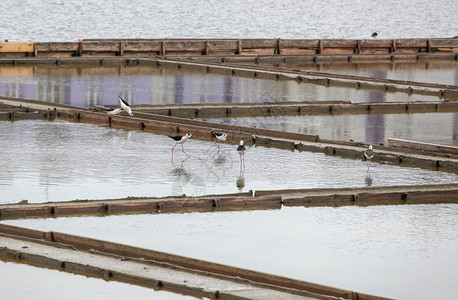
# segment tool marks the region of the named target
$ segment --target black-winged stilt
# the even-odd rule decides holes
[[[375,38],[379,35],[378,34],[377,32],[373,32],[371,36],[373,37],[371,38]]]
[[[106,118],[106,121],[107,123],[109,118],[111,124],[113,124],[113,119],[110,117],[116,115],[120,115],[122,110],[120,109],[122,108],[117,108],[115,109],[107,109],[104,111],[108,114]]]
[[[121,109],[126,111],[130,116],[133,116],[133,113],[131,109],[129,104],[119,96],[118,97],[118,98],[120,102]]]
[[[226,141],[227,137],[227,135],[226,133],[222,133],[211,131],[213,137],[214,137],[213,141],[218,144],[218,152],[219,154],[220,147],[220,143]]]
[[[374,156],[373,146],[371,145],[370,144],[368,148],[364,153],[364,155],[367,161],[368,170],[369,172],[369,168],[371,160]]]
[[[238,147],[237,146],[237,150],[240,156],[240,161],[242,166],[242,160],[244,163],[244,156],[246,149],[244,145],[244,144],[243,140],[240,140],[240,143]]]
[[[185,152],[184,149],[183,145],[188,139],[192,137],[192,134],[190,133],[185,133],[187,134],[183,136],[177,135],[179,136],[168,136],[171,138],[176,141],[176,143],[172,149],[172,163],[173,161],[173,153],[174,149],[178,143],[182,145],[182,152],[186,154],[187,156],[191,156]]]

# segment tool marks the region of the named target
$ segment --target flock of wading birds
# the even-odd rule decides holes
[[[122,111],[126,111],[131,117],[133,114],[129,104],[119,96],[118,97],[120,104],[120,108],[110,109],[106,109],[106,112],[109,116],[107,116],[107,122],[110,115],[111,116],[116,115],[120,115]],[[190,138],[192,137],[192,133],[187,133],[184,136],[180,135],[172,136],[168,136],[176,142],[172,149],[172,162],[173,160],[173,153],[174,149],[178,144],[182,144],[182,152],[186,154],[189,158],[191,156],[185,152],[183,144]],[[227,137],[226,133],[217,132],[211,131],[214,138],[213,140],[218,146],[218,154],[220,149],[220,143],[226,141]],[[243,140],[240,140],[240,144],[237,148],[237,152],[239,153],[240,159],[241,164],[244,164],[244,156],[246,149]],[[368,149],[364,153],[367,162],[368,172],[370,165],[371,159],[374,157],[373,146],[369,145]],[[111,125],[114,121],[110,118]]]

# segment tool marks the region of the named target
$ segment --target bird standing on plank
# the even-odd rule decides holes
[[[171,138],[176,141],[176,143],[172,149],[172,163],[173,161],[173,153],[174,149],[178,143],[182,145],[182,152],[186,154],[189,158],[191,156],[185,152],[184,149],[183,145],[188,139],[192,137],[192,134],[190,133],[185,133],[187,134],[183,136],[177,135],[179,136],[168,136]]]
[[[220,143],[226,141],[227,137],[227,134],[225,133],[220,133],[212,131],[212,136],[214,136],[213,142],[214,141],[218,146],[218,152],[219,154],[220,147]]]
[[[118,97],[118,98],[120,102],[121,109],[125,111],[131,116],[133,116],[133,113],[131,109],[129,104],[119,96]]]

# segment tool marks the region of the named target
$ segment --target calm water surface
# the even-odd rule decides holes
[[[371,144],[388,143],[388,138],[396,138],[423,142],[458,146],[458,113],[430,113],[426,114],[396,114],[374,115],[356,115],[310,116],[269,117],[247,118],[213,119],[208,121],[221,122],[246,126],[279,130],[309,134],[316,134],[325,139],[340,140],[351,140]]]
[[[84,299],[89,300],[110,299],[115,300],[132,299],[185,300],[197,299],[196,298],[163,291],[157,291],[139,286],[122,283],[114,281],[107,282],[103,280],[47,269],[9,262],[6,263],[0,260],[0,280],[2,283],[2,299],[19,299],[54,300],[62,299],[64,294],[66,300],[77,300]]]
[[[438,97],[433,96],[411,95],[404,93],[389,93],[350,88],[334,87],[288,81],[269,80],[229,76],[199,72],[194,72],[143,66],[123,66],[101,67],[79,66],[0,66],[0,96],[42,100],[87,107],[99,105],[117,104],[119,94],[131,104],[176,104],[199,103],[220,103],[302,101],[323,101],[336,100],[356,102],[395,102],[418,101],[437,101]],[[406,80],[424,79],[415,77],[418,72],[423,73],[424,69],[413,66],[399,77]],[[436,74],[441,74],[450,81],[457,80],[458,76],[454,69],[448,69],[439,73],[428,75],[431,79],[442,78]],[[371,76],[384,78],[389,76],[380,72],[375,72]]]
[[[0,2],[0,11],[5,12],[0,20],[1,33],[0,38],[12,41],[73,41],[90,38],[280,38],[370,38],[372,32],[377,31],[380,38],[397,38],[454,37],[458,31],[458,21],[456,17],[458,3],[453,0],[417,0],[397,1],[393,0],[357,1],[344,0],[338,2],[329,0],[321,1],[305,0],[301,1],[247,0],[242,1],[238,0],[228,2],[195,0],[156,2],[152,3],[146,0],[138,0],[133,3],[127,0],[53,0],[45,1],[23,0],[6,0]]]
[[[361,160],[347,159],[325,155],[321,153],[302,152],[260,147],[249,147],[245,155],[246,167],[241,168],[236,145],[222,144],[219,156],[216,143],[191,139],[184,146],[185,151],[192,156],[188,159],[177,145],[172,163],[171,149],[176,143],[168,137],[145,132],[111,129],[101,126],[60,121],[51,122],[30,120],[11,122],[0,122],[0,196],[0,203],[11,203],[26,199],[31,202],[58,201],[62,200],[119,198],[130,196],[150,196],[222,194],[253,190],[331,187],[350,187],[394,185],[407,185],[458,182],[458,175],[449,173],[374,163],[368,176],[366,163]],[[245,186],[240,187],[241,180]]]
[[[323,207],[304,208],[300,207],[284,207],[280,210],[174,214],[161,214],[74,218],[54,218],[35,220],[2,221],[3,223],[43,230],[55,230],[133,245],[261,271],[342,288],[398,299],[453,299],[458,293],[455,274],[458,267],[458,205],[454,204],[432,205],[379,206],[365,207],[350,206],[337,208]]]

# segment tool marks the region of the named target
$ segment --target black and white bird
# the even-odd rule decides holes
[[[240,140],[240,143],[238,147],[237,148],[238,153],[239,153],[241,164],[242,166],[242,160],[244,163],[244,155],[246,150],[246,146],[245,148],[243,140]]]
[[[368,170],[370,165],[371,160],[374,156],[373,146],[371,145],[370,144],[368,148],[364,153],[364,155],[367,161],[367,162]]]
[[[213,137],[214,137],[213,141],[218,144],[218,153],[220,149],[220,143],[226,141],[227,139],[227,135],[226,133],[222,133],[211,131]]]
[[[118,97],[118,98],[120,102],[121,109],[125,111],[131,116],[133,116],[133,113],[131,109],[129,104],[119,96]]]
[[[117,108],[115,109],[106,109],[105,111],[107,114],[106,121],[107,123],[109,119],[110,121],[110,123],[113,124],[113,119],[110,117],[116,115],[120,115],[122,111],[122,109],[121,108]]]
[[[371,38],[375,38],[379,35],[378,34],[377,32],[373,32],[371,36],[373,37]]]
[[[182,145],[182,152],[186,154],[187,156],[191,156],[185,152],[184,149],[183,145],[188,139],[192,137],[192,134],[190,133],[186,133],[186,135],[182,136],[181,135],[175,136],[168,136],[171,138],[176,141],[176,143],[172,149],[172,163],[173,161],[173,153],[174,149],[178,143]]]

